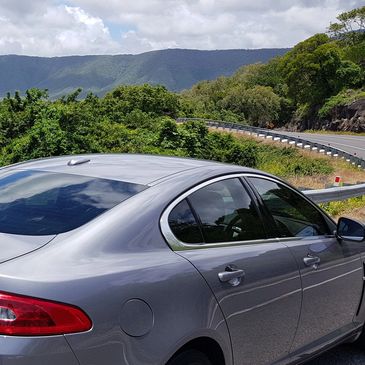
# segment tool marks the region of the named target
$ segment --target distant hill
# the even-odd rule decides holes
[[[260,62],[266,62],[272,58],[286,53],[288,49],[227,50],[206,51],[175,49],[149,52],[137,55],[111,55],[55,57],[51,58],[10,55],[0,56],[0,96],[3,97],[8,92],[18,90],[22,92],[29,88],[35,87],[49,90],[49,94],[53,98],[69,93],[79,87],[83,88],[83,95],[90,91],[101,95],[121,84],[141,84],[145,83],[165,85],[169,90],[178,91],[185,89],[202,80],[210,80],[222,75],[228,76],[235,72],[242,65]]]

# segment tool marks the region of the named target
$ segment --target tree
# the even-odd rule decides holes
[[[123,119],[122,117],[133,111],[138,110],[142,112],[147,113],[153,116],[161,116],[165,115],[173,118],[177,116],[179,108],[179,101],[177,95],[168,91],[164,86],[154,86],[146,84],[144,85],[131,86],[123,85],[118,87],[106,95],[103,101],[103,112],[113,118],[115,122],[119,122]]]
[[[204,156],[204,151],[206,147],[205,141],[208,135],[208,129],[204,122],[185,122],[181,127],[179,131],[180,133],[180,146],[186,153],[188,157],[203,158]]]
[[[280,66],[281,59],[282,58],[278,57],[273,59],[266,64],[259,63],[248,65],[242,67],[233,75],[232,79],[232,83],[236,85],[242,84],[246,85],[247,88],[251,88],[257,85],[268,86],[272,88],[274,92],[281,96],[285,96],[287,88],[284,78],[281,73]]]
[[[82,92],[82,88],[77,88],[76,90],[65,96],[62,96],[60,100],[64,103],[67,104],[73,103],[77,102],[77,98],[79,97]]]
[[[26,102],[28,105],[36,103],[41,100],[47,100],[48,98],[48,89],[43,89],[43,90],[35,88],[31,88],[26,91]]]
[[[265,127],[270,126],[273,122],[277,121],[280,109],[280,97],[274,93],[271,87],[257,85],[247,90],[244,85],[239,85],[232,89],[223,102],[224,107],[236,113],[241,115],[241,118],[247,119],[251,124]]]
[[[231,86],[232,80],[226,77],[220,77],[215,80],[209,81],[203,81],[196,84],[189,90],[182,93],[181,97],[182,105],[188,106],[194,110],[193,114],[198,117],[215,118],[220,118],[221,116],[222,107],[221,103],[229,91]]]
[[[9,92],[6,97],[0,103],[0,147],[5,145],[10,142],[11,139],[16,138],[22,135],[32,128],[32,127],[38,119],[41,112],[47,110],[50,104],[48,100],[48,95],[47,90],[42,90],[34,88],[26,90],[25,97],[21,96],[20,92],[16,91],[13,98]]]
[[[13,139],[10,144],[5,147],[2,152],[1,163],[4,164],[13,163],[24,160],[43,157],[63,155],[69,153],[69,146],[67,136],[65,132],[61,130],[58,121],[54,120],[45,120],[41,119],[34,124],[34,125],[28,132],[20,137]]]
[[[362,77],[361,69],[356,65],[350,61],[343,60],[341,47],[336,42],[331,42],[327,36],[319,34],[301,43],[285,56],[282,63],[283,72],[286,76],[286,81],[288,85],[288,95],[298,104],[305,104],[314,105],[322,103],[325,99],[332,95],[336,94],[344,87],[356,86],[360,81]]]
[[[348,44],[353,45],[362,41],[365,39],[365,6],[357,8],[350,11],[341,13],[337,18],[340,22],[330,24],[328,29],[328,33],[333,37],[342,41]]]

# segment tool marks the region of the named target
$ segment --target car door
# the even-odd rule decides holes
[[[255,202],[243,185],[239,177],[222,177],[201,185],[186,193],[169,207],[162,218],[162,225],[164,233],[174,250],[193,264],[207,281],[217,300],[218,304],[214,310],[222,309],[230,332],[233,351],[234,363],[238,365],[269,364],[287,357],[296,330],[300,312],[301,298],[301,285],[297,265],[288,248],[276,239],[268,239],[265,228]],[[168,229],[164,223],[163,219],[168,220]]]
[[[263,177],[252,176],[247,178],[261,198],[264,205],[276,226],[278,238],[288,247],[296,259],[299,266],[303,291],[303,298],[301,315],[297,333],[292,348],[292,353],[299,352],[306,346],[313,347],[327,341],[331,341],[354,329],[354,318],[358,309],[362,294],[363,282],[363,270],[359,250],[359,243],[346,241],[339,242],[334,235],[335,225],[331,220],[312,203],[293,189],[274,179]]]

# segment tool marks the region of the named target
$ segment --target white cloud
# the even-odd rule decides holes
[[[47,2],[38,0],[33,6],[28,8],[19,10],[13,3],[13,7],[4,6],[4,2],[0,3],[0,13],[5,15],[0,18],[1,35],[0,33],[0,54],[7,54],[13,53],[31,55],[53,56],[79,54],[114,53],[120,52],[120,47],[117,42],[112,40],[108,29],[100,18],[89,14],[79,7],[72,7],[61,4],[57,5],[47,4]]]
[[[317,32],[324,32],[329,24],[340,12],[364,5],[362,0],[190,0],[109,0],[105,2],[98,0],[67,0],[67,6],[63,0],[0,0],[0,24],[2,31],[0,35],[0,53],[12,53],[38,55],[47,55],[137,53],[156,49],[171,48],[187,48],[210,49],[280,47],[289,47]]]
[[[137,53],[143,50],[160,49],[168,47],[211,49],[244,48],[277,47],[290,47],[302,40],[318,32],[324,32],[329,24],[340,12],[363,5],[362,0],[254,0],[109,0],[107,8],[98,0],[70,0],[75,4],[84,8],[93,14],[102,14],[103,18],[117,24],[130,25],[134,31],[128,31],[122,34],[122,49],[133,53]]]

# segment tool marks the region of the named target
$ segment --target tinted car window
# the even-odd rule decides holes
[[[323,216],[316,208],[297,193],[281,184],[277,183],[273,181],[259,178],[249,178],[260,195],[266,207],[271,214],[275,221],[279,232],[282,237],[300,237],[324,235],[330,233],[328,226]]]
[[[205,243],[212,243],[251,240],[266,238],[263,227],[255,206],[239,179],[228,179],[211,184],[193,193],[188,198],[192,206],[200,220]]]
[[[168,219],[170,227],[175,236],[181,241],[187,243],[202,243],[203,240],[200,229],[196,220],[191,210],[189,205],[186,200],[183,200],[172,210],[170,214]]]
[[[146,188],[146,186],[125,182],[69,174],[38,171],[21,171],[17,170],[0,175],[0,232],[21,235],[50,235],[65,232],[76,228],[86,223],[102,213]]]

